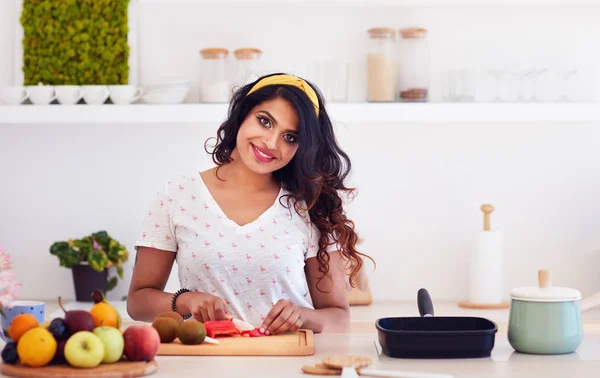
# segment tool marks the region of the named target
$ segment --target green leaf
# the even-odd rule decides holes
[[[121,258],[121,247],[120,245],[111,243],[110,248],[107,254],[108,254],[109,259],[114,262],[119,261]]]
[[[110,247],[111,239],[107,232],[105,231],[101,231],[92,234],[92,238],[97,241],[97,243],[101,246],[102,250],[108,252]]]
[[[59,258],[60,262],[60,266],[67,267],[65,268],[70,268],[74,265],[76,265],[80,263],[82,259],[80,251],[78,251],[72,248],[68,248],[68,249],[65,253],[60,255]]]
[[[87,255],[87,261],[91,268],[95,270],[100,272],[104,270],[109,261],[107,255],[102,251],[95,250],[91,249]]]
[[[50,254],[57,256],[61,255],[59,254],[64,254],[69,248],[69,247],[68,243],[63,241],[64,242],[55,242],[50,248]]]
[[[89,255],[93,250],[92,246],[88,244],[84,244],[80,249],[79,247],[79,253],[81,257],[81,261],[88,261]]]
[[[91,238],[83,238],[81,239],[73,240],[73,246],[76,248],[80,249],[84,249],[89,250],[91,247],[92,249],[92,241],[89,239]]]
[[[59,265],[67,268],[71,268],[72,266],[80,263],[82,259],[81,252],[75,249],[71,248],[67,242],[56,242],[51,246],[50,251],[51,254],[57,256],[59,259]]]
[[[107,285],[107,291],[113,290],[117,285],[118,279],[117,281],[117,277],[112,277],[112,278],[108,280]]]

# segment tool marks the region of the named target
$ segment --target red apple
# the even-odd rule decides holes
[[[124,351],[128,360],[133,361],[150,361],[155,357],[158,352],[160,344],[160,337],[156,329],[152,326],[134,325],[129,327],[123,332],[124,344]]]

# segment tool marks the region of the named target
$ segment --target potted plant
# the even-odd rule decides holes
[[[116,240],[110,237],[106,231],[100,231],[79,239],[55,242],[50,248],[50,254],[57,256],[61,266],[72,269],[76,297],[77,301],[92,302],[92,293],[97,290],[105,293],[113,289],[117,284],[118,278],[123,278],[123,263],[127,261],[129,256],[127,249]],[[108,272],[111,267],[116,268],[116,275],[108,280]]]

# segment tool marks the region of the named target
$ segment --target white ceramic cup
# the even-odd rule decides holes
[[[96,105],[103,104],[107,99],[109,95],[109,88],[105,85],[88,85],[86,86],[82,86],[83,92],[83,98],[86,103],[92,105]]]
[[[48,105],[57,98],[54,86],[50,85],[35,85],[31,86],[26,86],[29,94],[29,98],[32,103],[38,105]]]
[[[131,85],[109,85],[110,98],[114,104],[122,105],[129,104],[136,101],[142,96],[144,92],[142,88]]]
[[[0,104],[13,105],[19,105],[28,98],[29,94],[26,88],[22,86],[4,86],[0,88]]]
[[[61,85],[55,87],[58,100],[60,104],[76,104],[83,96],[83,91],[80,86],[74,85]]]

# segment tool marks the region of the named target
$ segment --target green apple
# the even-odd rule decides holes
[[[97,367],[102,361],[104,357],[104,345],[101,339],[93,333],[89,331],[79,331],[72,335],[66,342],[64,352],[65,358],[71,366],[81,368],[90,368]]]
[[[120,360],[123,354],[124,346],[124,339],[121,333],[117,328],[108,326],[101,326],[94,329],[93,333],[100,338],[104,346],[104,357],[102,361],[104,363],[112,363],[116,362]]]

